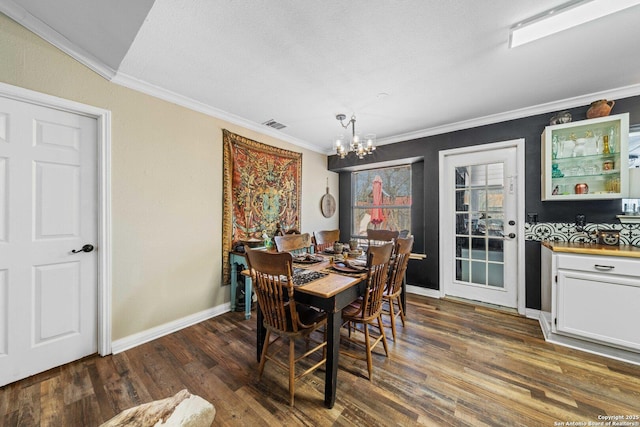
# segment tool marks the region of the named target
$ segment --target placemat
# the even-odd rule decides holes
[[[320,271],[307,270],[300,268],[295,268],[294,270],[293,281],[295,286],[300,286],[311,282],[327,276],[329,273],[318,272]]]

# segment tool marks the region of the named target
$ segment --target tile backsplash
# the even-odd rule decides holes
[[[620,230],[620,244],[640,246],[640,224],[608,224],[588,223],[583,227],[583,231],[578,231],[574,223],[547,223],[541,222],[533,223],[527,222],[525,225],[525,239],[529,241],[541,241],[545,240],[574,242],[591,243],[597,243],[597,234],[598,230]]]

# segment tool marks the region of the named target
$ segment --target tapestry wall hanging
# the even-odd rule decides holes
[[[261,239],[264,231],[272,238],[279,224],[282,230],[300,229],[301,172],[302,154],[271,146],[242,137],[227,130],[223,130],[223,186],[223,284],[230,284],[229,252],[237,243],[252,239]]]

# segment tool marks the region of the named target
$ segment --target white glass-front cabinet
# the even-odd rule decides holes
[[[620,199],[628,195],[628,149],[629,117],[628,113],[550,126],[546,127],[541,137],[542,144],[541,197],[543,201],[552,200]]]

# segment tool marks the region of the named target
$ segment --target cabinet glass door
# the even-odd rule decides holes
[[[615,116],[606,117],[547,127],[542,136],[542,153],[543,175],[542,200],[608,199],[621,197],[627,192],[628,160],[628,113]]]

